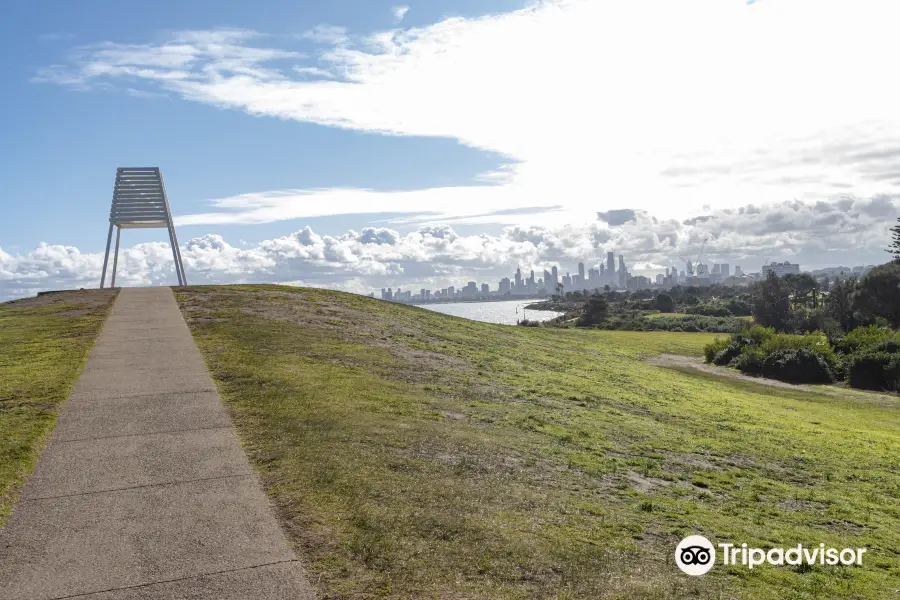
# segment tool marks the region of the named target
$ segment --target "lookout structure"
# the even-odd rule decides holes
[[[176,272],[179,286],[187,285],[185,274],[162,174],[158,167],[139,167],[137,168],[118,168],[116,178],[109,220],[110,224],[101,278],[100,287],[104,288],[114,226],[116,230],[116,238],[110,286],[114,288],[121,230],[125,228],[167,228],[172,249]]]

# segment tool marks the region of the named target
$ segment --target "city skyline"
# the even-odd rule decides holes
[[[585,261],[578,261],[575,274],[568,270],[564,275],[557,264],[543,269],[543,277],[538,277],[535,269],[530,269],[527,278],[518,266],[512,279],[505,277],[500,279],[495,290],[486,282],[468,281],[464,286],[448,285],[434,289],[426,287],[403,290],[403,286],[381,288],[379,297],[375,292],[368,295],[390,301],[421,303],[463,300],[542,297],[563,292],[609,289],[635,291],[641,289],[665,290],[678,285],[708,285],[715,283],[749,284],[767,275],[770,270],[777,275],[808,273],[816,277],[859,277],[865,275],[875,265],[859,265],[852,267],[837,266],[803,271],[799,264],[787,261],[766,263],[757,271],[747,272],[740,266],[727,263],[699,263],[695,265],[685,260],[685,269],[679,271],[674,265],[653,278],[629,273],[623,256],[609,251],[605,261],[595,261],[596,267],[586,268]]]
[[[692,263],[685,260],[685,270],[679,272],[675,266],[666,269],[665,274],[659,274],[655,279],[630,273],[623,254],[616,255],[615,251],[607,251],[605,260],[592,261],[595,266],[587,267],[584,261],[578,261],[574,275],[570,270],[563,275],[559,265],[549,265],[544,268],[540,277],[533,268],[525,275],[518,266],[512,279],[504,277],[499,280],[496,290],[492,290],[490,284],[468,281],[465,286],[450,285],[436,289],[424,288],[417,290],[389,287],[380,289],[380,298],[384,300],[407,302],[437,302],[445,300],[509,297],[532,297],[568,291],[584,291],[600,289],[648,289],[654,287],[671,286],[681,283],[689,283],[695,276]],[[699,262],[696,277],[717,281],[730,277],[730,265],[715,263],[711,268]],[[735,266],[736,275],[742,275],[741,266]]]

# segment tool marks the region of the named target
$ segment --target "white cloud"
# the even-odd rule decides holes
[[[254,244],[231,244],[218,235],[205,235],[183,243],[182,253],[190,283],[291,282],[364,292],[383,287],[432,288],[469,281],[488,282],[494,290],[500,277],[511,275],[517,266],[539,272],[555,264],[571,272],[582,259],[590,266],[613,250],[636,269],[651,272],[680,263],[678,255],[694,260],[707,238],[705,261],[740,264],[748,271],[757,270],[766,258],[799,261],[804,268],[831,265],[854,266],[859,255],[869,262],[885,262],[889,222],[900,210],[900,199],[881,196],[867,199],[847,198],[833,203],[792,201],[765,206],[750,205],[732,209],[719,209],[692,220],[660,218],[640,209],[608,211],[584,225],[554,227],[526,225],[508,227],[499,235],[461,235],[449,225],[426,225],[404,236],[393,229],[370,227],[337,235],[322,235],[307,227],[288,235]],[[102,254],[82,254],[77,248],[44,244],[26,255],[14,255],[0,250],[0,299],[31,295],[40,290],[97,286],[102,268]],[[121,250],[117,283],[125,285],[171,284],[175,279],[170,247],[164,243],[145,243]]]
[[[324,44],[341,44],[349,40],[348,33],[345,27],[322,24],[300,35],[301,38]]]
[[[452,137],[470,146],[509,156],[510,166],[489,185],[396,192],[357,190],[288,190],[245,195],[214,201],[215,213],[182,216],[181,223],[257,222],[350,212],[432,212],[426,219],[523,224],[528,220],[555,226],[585,222],[595,211],[621,208],[646,209],[663,218],[701,214],[706,206],[719,208],[797,200],[833,200],[847,192],[867,197],[897,191],[900,141],[900,84],[890,76],[900,43],[893,29],[900,18],[900,5],[880,0],[787,0],[749,4],[740,0],[598,2],[594,0],[543,0],[519,11],[470,19],[450,18],[426,27],[390,30],[353,38],[343,27],[322,25],[300,37],[322,45],[314,58],[267,46],[268,39],[246,30],[196,31],[177,34],[159,44],[105,44],[77,49],[68,63],[43,70],[37,79],[83,88],[104,83],[131,85],[136,80],[190,100],[249,113],[391,135]],[[524,206],[563,206],[529,218],[508,212]]]
[[[37,79],[83,88],[99,84],[141,82],[196,102],[263,115],[372,132],[416,136],[444,136],[510,157],[510,167],[489,186],[384,193],[361,190],[288,191],[243,196],[215,202],[221,214],[183,217],[183,223],[253,222],[325,213],[366,212],[372,204],[391,212],[431,210],[437,219],[479,215],[470,222],[522,222],[508,217],[492,219],[484,214],[527,206],[565,206],[543,217],[556,224],[581,222],[595,210],[629,206],[672,217],[701,212],[704,206],[722,207],[796,199],[833,199],[849,190],[861,196],[896,191],[898,154],[877,154],[881,150],[900,147],[900,84],[890,76],[900,45],[892,25],[900,20],[900,5],[878,0],[790,0],[749,4],[738,0],[599,2],[588,0],[544,0],[519,11],[471,19],[451,18],[427,27],[391,30],[354,38],[342,27],[323,25],[301,36],[324,46],[310,59],[290,50],[267,48],[261,35],[241,29],[182,32],[159,44],[100,44],[76,49],[68,63],[42,70]],[[295,61],[293,68],[273,65],[275,61]]]
[[[409,10],[409,6],[403,5],[397,5],[393,6],[391,10],[396,22],[401,22]]]

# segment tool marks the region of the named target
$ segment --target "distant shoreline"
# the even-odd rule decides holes
[[[481,298],[463,299],[443,299],[435,301],[394,302],[401,304],[418,306],[423,305],[458,304],[471,303],[511,302],[516,301],[526,302],[543,301],[547,297],[535,296],[522,296],[520,297]]]

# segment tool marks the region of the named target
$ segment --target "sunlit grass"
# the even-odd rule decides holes
[[[59,404],[67,397],[83,366],[115,295],[114,290],[87,292],[69,292],[41,298],[0,304],[0,526],[8,515],[24,477],[31,472],[39,451],[55,423]]]
[[[322,597],[349,598],[886,598],[898,588],[900,535],[900,496],[898,403],[776,389],[742,381],[651,366],[646,358],[663,352],[699,356],[714,333],[619,332],[510,327],[473,322],[411,307],[328,291],[269,286],[236,286],[181,289],[177,297],[248,449]],[[688,534],[765,547],[801,543],[870,548],[863,567],[717,569],[703,578],[690,578],[677,571],[671,557],[678,540]]]

